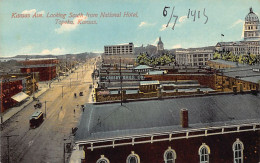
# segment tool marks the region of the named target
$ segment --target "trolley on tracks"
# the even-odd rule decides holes
[[[30,124],[30,128],[35,128],[39,126],[43,121],[44,120],[43,116],[43,112],[41,111],[36,111],[30,118],[30,122],[29,120]]]

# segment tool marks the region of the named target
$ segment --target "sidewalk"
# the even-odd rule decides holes
[[[19,112],[31,103],[33,102],[33,98],[31,95],[26,102],[19,106],[8,109],[6,112],[2,113],[1,112],[1,116],[3,119],[1,123],[0,121],[0,124],[4,123],[8,120],[13,116]],[[42,87],[40,86],[39,90],[33,95],[37,98],[42,95],[42,94],[48,90],[48,88],[43,86]]]

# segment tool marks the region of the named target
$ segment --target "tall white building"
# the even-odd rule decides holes
[[[247,41],[260,41],[260,23],[258,17],[253,11],[252,7],[251,7],[249,12],[245,18],[244,29],[243,28],[244,36],[244,40]]]
[[[194,66],[194,67],[198,66],[202,66],[207,65],[207,61],[213,59],[213,55],[214,51],[212,50],[197,49],[191,50],[193,49],[190,49],[186,50],[176,51],[175,57],[176,61],[177,64],[181,65]]]
[[[134,54],[134,45],[132,42],[130,43],[116,45],[112,45],[104,46],[104,54],[107,55],[121,55]]]
[[[236,55],[253,54],[260,56],[260,23],[257,15],[254,13],[252,8],[250,8],[249,11],[250,12],[246,15],[245,20],[243,31],[244,35],[244,39],[243,41],[223,42],[218,42],[216,46],[215,45],[216,51],[217,51],[220,53],[227,53],[231,52]]]

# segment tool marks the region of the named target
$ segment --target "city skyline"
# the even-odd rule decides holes
[[[127,1],[123,2],[117,1],[95,1],[81,2],[67,1],[67,3],[63,3],[59,1],[48,3],[41,1],[31,1],[22,2],[14,0],[9,3],[2,1],[0,6],[1,24],[0,39],[1,43],[0,48],[0,57],[9,57],[17,55],[50,54],[58,55],[63,54],[89,52],[104,52],[104,45],[109,45],[133,42],[136,47],[149,44],[156,45],[161,35],[165,49],[183,48],[187,48],[209,46],[214,46],[220,41],[239,41],[243,39],[242,31],[245,16],[249,13],[249,8],[252,7],[254,12],[259,16],[260,10],[259,0],[247,1],[240,0],[223,1],[205,1],[201,0],[188,2],[180,0],[174,2],[166,0],[162,1]],[[195,22],[193,17],[187,18],[189,10],[194,12],[196,10]],[[30,18],[17,18],[17,14],[30,14]],[[74,22],[75,24],[59,25],[63,21]],[[31,18],[35,13],[42,18]],[[173,29],[175,16],[179,16]],[[171,7],[166,9],[164,18],[163,11],[165,7]],[[173,18],[169,22],[170,16],[173,12]],[[166,28],[168,21],[170,25]],[[221,38],[221,33],[225,36]],[[200,12],[200,18],[197,17]],[[77,23],[80,20],[82,24]],[[173,6],[175,10],[172,12]]]

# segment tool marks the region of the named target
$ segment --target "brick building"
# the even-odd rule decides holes
[[[259,121],[260,114],[259,110],[260,102],[260,96],[248,94],[240,95],[227,94],[223,95],[181,98],[162,100],[143,101],[119,104],[93,105],[95,104],[86,105],[87,108],[83,114],[75,137],[75,141],[78,150],[85,154],[81,162],[92,163],[111,163],[115,162],[140,163],[157,163],[161,162],[174,163],[191,163],[195,162],[206,163],[211,162],[215,163],[246,162],[252,163],[259,162],[260,157],[259,153],[260,147],[260,125]]]
[[[23,73],[31,73],[38,72],[39,74],[39,81],[47,81],[51,80],[56,77],[56,65],[31,65],[29,66],[28,66],[20,68],[22,74]]]
[[[3,112],[17,104],[18,101],[15,101],[12,97],[17,94],[21,92],[23,88],[22,79],[10,79],[12,78],[6,79],[2,78],[1,81],[1,85],[0,89],[1,93],[0,95],[1,97],[0,102],[1,100],[1,112]]]
[[[154,75],[144,75],[144,79],[147,80],[151,80],[168,81],[186,80],[196,80],[198,81],[200,85],[210,87],[208,88],[216,89],[216,76],[213,74],[204,74],[200,73],[202,74],[172,74]]]
[[[56,77],[57,73],[57,64],[59,64],[59,60],[55,58],[41,58],[37,59],[33,59],[22,61],[19,62],[22,63],[23,66],[20,69],[22,73],[27,73],[38,72],[39,74],[39,81],[47,81],[51,80]]]
[[[59,60],[55,58],[41,58],[37,59],[33,59],[22,61],[18,61],[23,65],[25,66],[28,65],[26,66],[31,65],[39,65],[54,64],[59,64]]]

